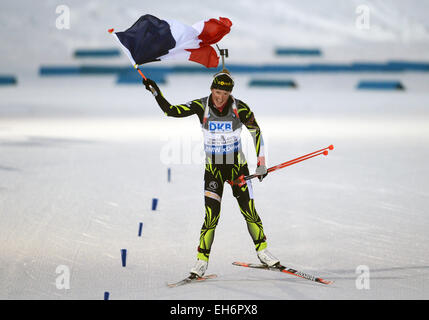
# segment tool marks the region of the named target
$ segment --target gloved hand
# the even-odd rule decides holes
[[[260,182],[261,181],[262,181],[268,173],[267,168],[265,165],[258,165],[255,171],[256,174],[260,176],[258,178]]]
[[[155,81],[152,80],[148,78],[144,79],[144,77],[142,82],[146,89],[152,93],[155,97],[159,94],[161,94],[160,90]]]

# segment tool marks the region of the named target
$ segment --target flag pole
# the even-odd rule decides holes
[[[225,70],[225,57],[228,57],[228,49],[220,49],[220,48],[217,43],[216,46],[221,56],[222,60],[222,71]]]

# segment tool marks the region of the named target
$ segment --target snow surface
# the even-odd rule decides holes
[[[165,284],[185,277],[194,262],[203,216],[203,192],[202,136],[196,116],[179,120],[165,117],[149,93],[140,86],[116,86],[114,77],[38,78],[37,67],[41,64],[74,64],[71,53],[74,47],[107,45],[109,41],[100,39],[105,26],[113,22],[123,29],[143,12],[133,1],[107,3],[79,1],[72,5],[72,27],[69,39],[54,28],[55,7],[60,1],[47,1],[30,11],[22,2],[4,1],[1,5],[1,24],[28,36],[20,44],[35,56],[21,64],[22,51],[11,54],[18,41],[3,41],[1,49],[2,73],[14,71],[19,75],[19,86],[0,88],[0,299],[103,299],[103,293],[108,290],[111,299],[422,299],[429,299],[429,215],[429,170],[427,164],[429,153],[429,77],[428,73],[350,74],[302,74],[284,75],[300,83],[299,89],[256,89],[247,87],[248,75],[237,76],[234,95],[250,104],[262,129],[270,166],[332,144],[336,147],[327,157],[317,157],[269,175],[262,183],[254,182],[255,204],[264,224],[270,250],[286,265],[334,281],[334,285],[326,286],[283,274],[240,268],[230,264],[234,261],[258,262],[250,236],[229,187],[225,188],[220,221],[217,228],[208,273],[217,273],[218,279],[172,289]],[[343,47],[322,59],[358,59],[366,54],[373,58],[422,58],[427,52],[427,23],[422,17],[427,2],[414,2],[418,9],[400,1],[368,2],[381,13],[372,20],[378,27],[369,37],[378,39],[372,48],[355,53],[353,49],[374,40],[360,37],[352,27],[354,20],[344,27],[348,12],[354,17],[354,9],[358,2],[328,1],[322,6],[310,1],[266,2],[252,6],[247,1],[222,7],[218,2],[201,6],[198,1],[177,8],[166,2],[155,9],[145,4],[145,11],[167,18],[182,16],[182,22],[192,23],[207,16],[229,16],[237,28],[225,41],[230,47],[238,37],[249,53],[244,60],[260,59],[277,63],[279,58],[271,57],[272,52],[256,51],[264,32],[295,18],[289,32],[296,35],[289,43],[308,44],[320,38],[320,30],[331,35],[323,42],[328,48]],[[171,103],[182,103],[208,94],[209,75],[174,75],[161,88]],[[371,92],[354,90],[358,80],[367,79],[400,79],[407,90],[400,92]],[[70,269],[70,289],[57,289],[58,265]],[[244,128],[243,133],[251,172],[256,167],[250,136]],[[359,289],[360,266],[369,267],[369,289]],[[261,13],[271,25],[258,28],[249,19]],[[120,251],[123,247],[128,250],[127,267],[121,267]],[[284,44],[274,37],[266,39],[266,48]],[[152,198],[159,198],[158,210],[151,211]],[[402,11],[407,22],[393,23]],[[167,167],[172,169],[172,181],[167,183]],[[144,223],[142,237],[138,237],[139,221]],[[19,31],[19,21],[30,21]],[[53,25],[43,24],[51,16]],[[1,32],[7,40],[14,36]],[[320,18],[305,19],[309,14]],[[23,20],[11,19],[19,14]],[[330,10],[335,3],[339,10]]]

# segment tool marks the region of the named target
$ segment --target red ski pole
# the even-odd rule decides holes
[[[335,146],[331,145],[327,147],[310,153],[291,160],[285,162],[272,167],[268,168],[267,173],[269,173],[283,168],[309,159],[323,154],[324,156],[328,155],[328,149],[333,151],[334,147]],[[240,186],[244,185],[246,180],[249,180],[257,177],[260,175],[254,174],[246,176],[242,175],[233,181],[227,181],[232,185],[238,185]]]
[[[322,154],[327,155],[328,155],[328,149],[333,151],[333,145],[330,145],[330,146],[313,152],[294,159],[287,161],[276,166],[271,167],[266,171],[271,172],[277,170],[296,163],[303,161]]]

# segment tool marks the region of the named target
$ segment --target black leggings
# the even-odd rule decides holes
[[[224,183],[228,180],[232,181],[243,174],[248,176],[249,172],[247,164],[236,165],[234,164],[228,164],[220,165],[206,164],[204,180],[205,182],[205,218],[201,230],[197,258],[208,261],[212,244],[214,239],[215,229],[218,223],[220,215],[221,201],[223,191]],[[249,233],[255,245],[255,249],[258,251],[266,248],[266,237],[263,230],[262,222],[255,208],[254,203],[252,186],[250,180],[242,187],[236,185],[232,186],[233,195],[237,200],[242,214],[246,221]]]

